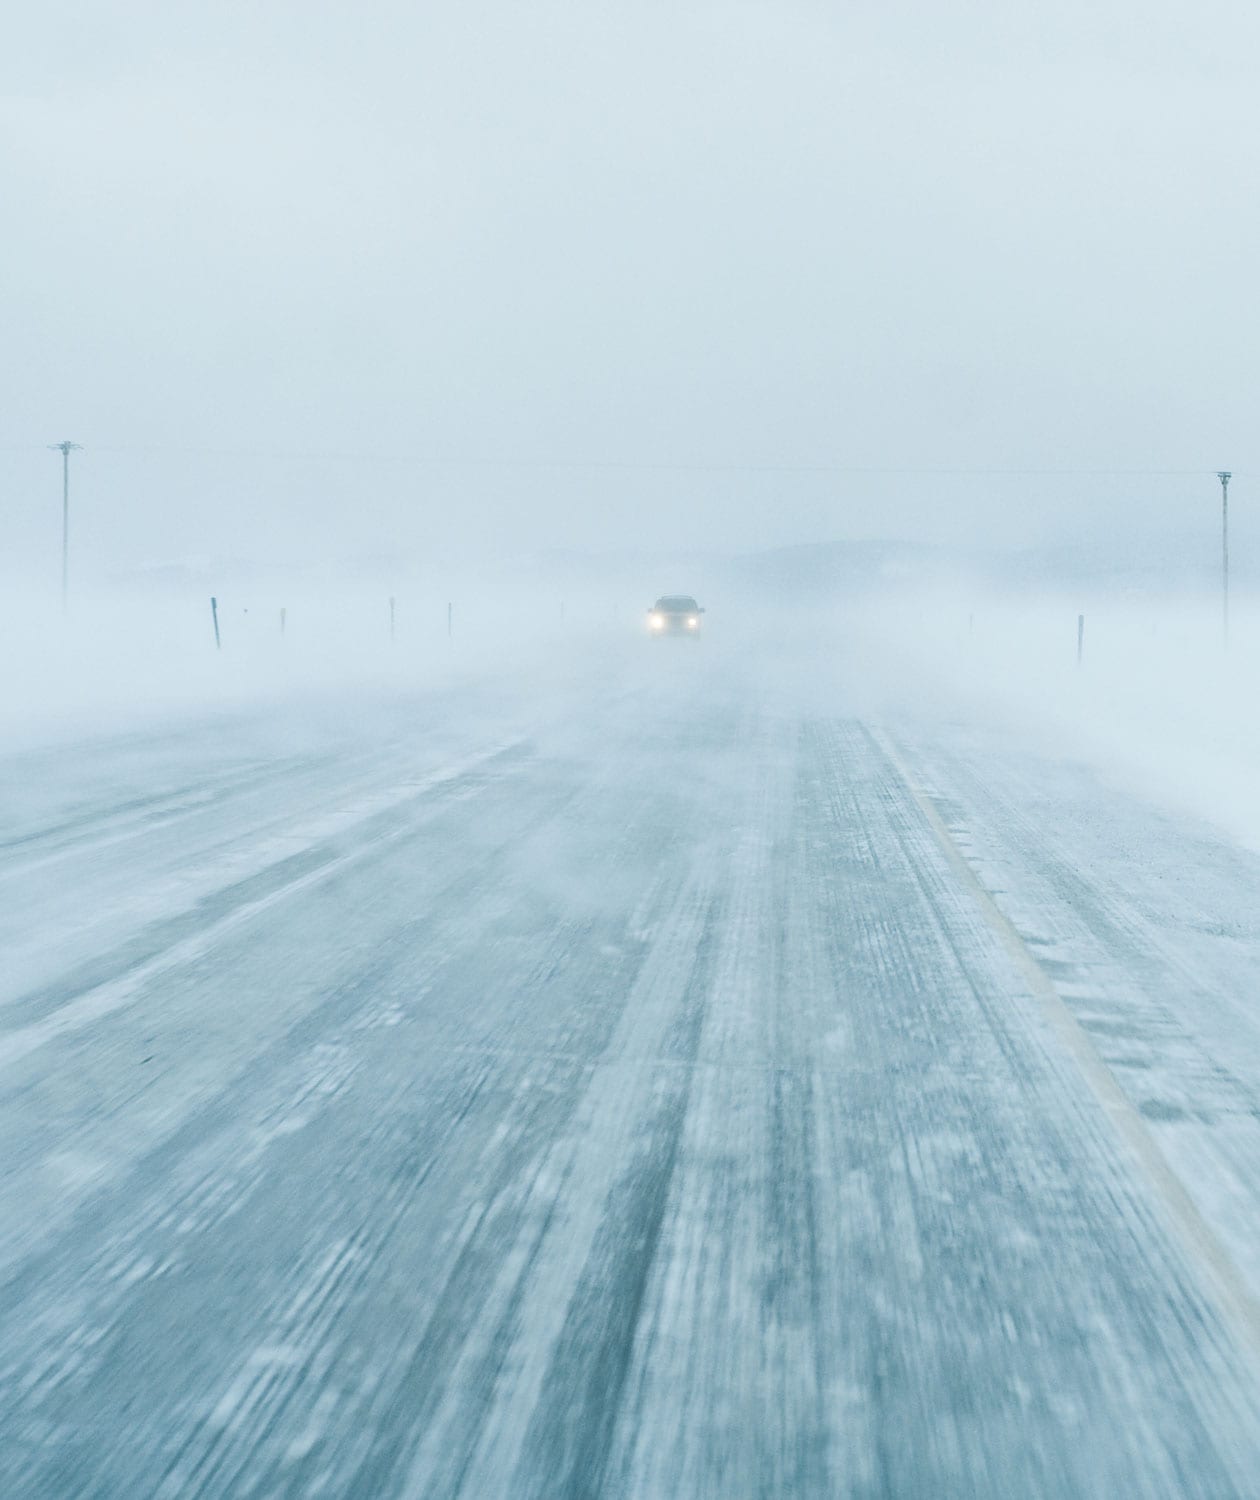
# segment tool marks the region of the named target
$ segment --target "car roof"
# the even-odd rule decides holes
[[[668,611],[695,611],[698,607],[696,600],[690,596],[661,596],[657,601],[655,608]]]

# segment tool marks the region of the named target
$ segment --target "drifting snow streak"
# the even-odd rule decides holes
[[[59,880],[133,879],[136,908],[112,907],[75,938],[62,967],[2,996],[0,1255],[0,1491],[25,1497],[308,1495],[450,1497],[841,1495],[1248,1496],[1260,1466],[1260,1401],[1252,1348],[1217,1296],[1222,1264],[1242,1299],[1255,1297],[1257,1267],[1239,1249],[1260,1205],[1231,1142],[1260,1067],[1205,1084],[1192,1157],[1179,1154],[1173,1103],[1184,1066],[1221,1064],[1221,1037],[1181,988],[1203,936],[1166,919],[1138,975],[1142,914],[1081,858],[1063,810],[1110,818],[1167,882],[1191,885],[1221,852],[1206,833],[1179,858],[1137,810],[1070,773],[897,736],[918,796],[864,726],[725,691],[698,676],[616,697],[591,691],[567,720],[541,723],[530,747],[439,754],[417,735],[408,759],[326,756],[259,820],[253,802],[220,801],[211,839],[194,777],[175,806],[119,811],[75,832],[27,830],[13,857],[46,859],[73,838]],[[1213,987],[1246,995],[1260,939],[1251,928],[1213,950]],[[1232,852],[1231,881],[1255,901],[1260,861]],[[1091,1062],[1054,1017],[1057,1005],[1096,1042]],[[188,817],[184,864],[161,820]],[[29,952],[56,939],[27,908]]]

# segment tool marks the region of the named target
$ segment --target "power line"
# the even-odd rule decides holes
[[[530,458],[522,457],[446,456],[414,452],[261,448],[223,448],[192,446],[93,446],[99,454],[146,456],[194,456],[251,460],[270,459],[310,462],[353,462],[379,464],[407,464],[431,468],[490,468],[552,470],[854,476],[863,477],[906,477],[1197,478],[1216,471],[1206,468],[1110,468],[1027,466],[907,466],[786,463],[747,463],[568,457]]]

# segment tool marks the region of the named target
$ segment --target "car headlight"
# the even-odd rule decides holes
[[[698,628],[699,622],[697,617],[689,617],[687,623],[689,628],[693,629]]]
[[[649,618],[649,624],[652,629],[661,629],[664,625],[664,617],[659,614],[652,614]]]

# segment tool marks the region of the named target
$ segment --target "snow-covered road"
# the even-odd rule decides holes
[[[756,668],[710,674],[700,655],[661,674],[594,672],[536,702],[456,689],[282,732],[258,718],[10,757],[0,767],[0,1495],[19,1497],[636,1497],[1251,1497],[1260,1484],[1260,857],[1065,765],[975,732],[824,710]]]

